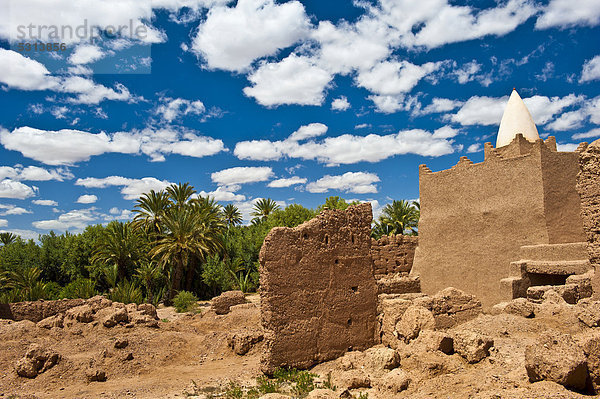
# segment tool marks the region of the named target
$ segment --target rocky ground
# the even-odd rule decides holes
[[[519,300],[493,308],[493,314],[482,314],[471,320],[448,329],[435,329],[434,315],[422,306],[411,305],[394,327],[394,349],[381,345],[362,352],[349,352],[341,358],[315,366],[309,373],[269,380],[260,377],[260,355],[263,345],[257,296],[249,296],[249,303],[231,306],[228,313],[221,314],[238,299],[230,298],[225,306],[210,307],[208,303],[201,303],[197,313],[178,314],[171,308],[160,308],[155,315],[153,307],[114,304],[100,297],[58,316],[36,322],[0,320],[0,398],[85,398],[266,397],[271,399],[307,395],[313,398],[495,398],[592,398],[596,382],[600,382],[600,303],[587,299],[571,306],[551,290],[537,303]]]

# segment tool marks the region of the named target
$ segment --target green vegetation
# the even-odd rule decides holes
[[[192,311],[197,307],[197,303],[198,299],[193,293],[186,291],[180,291],[175,297],[173,303],[175,308],[178,313],[182,313]]]
[[[193,298],[208,299],[232,288],[252,293],[258,288],[259,272],[258,255],[265,237],[272,228],[277,226],[294,227],[312,218],[325,209],[344,209],[353,204],[339,197],[329,197],[317,209],[310,209],[298,204],[292,204],[283,208],[270,198],[259,199],[254,205],[251,224],[242,226],[242,214],[232,203],[222,207],[212,199],[199,196],[191,185],[179,183],[171,185],[164,190],[145,193],[136,201],[133,211],[135,216],[131,222],[114,221],[107,224],[89,226],[79,234],[66,233],[59,235],[52,232],[40,236],[38,242],[23,239],[11,233],[0,233],[0,303],[43,299],[88,298],[98,294],[103,294],[116,301],[128,303],[172,303],[177,298]],[[384,234],[397,234],[401,232],[415,234],[419,215],[418,203],[395,201],[385,207],[381,216],[374,226],[373,236],[377,238]],[[299,389],[310,383],[299,381]]]
[[[399,201],[395,200],[391,204],[387,204],[382,210],[382,213],[378,220],[374,222],[374,226],[372,232],[373,237],[378,239],[384,235],[394,235],[399,234],[418,235],[418,223],[420,216],[420,203],[416,201],[411,202],[403,200]]]

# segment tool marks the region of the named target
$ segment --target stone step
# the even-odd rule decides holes
[[[564,275],[583,274],[592,269],[591,263],[586,258],[585,260],[557,261],[526,261],[526,271],[529,273],[541,274]]]
[[[564,261],[588,259],[589,255],[587,251],[587,242],[573,242],[575,243],[551,244],[527,245],[520,247],[520,256],[522,260],[547,261]]]

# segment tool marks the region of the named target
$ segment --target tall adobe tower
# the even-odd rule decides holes
[[[425,165],[419,167],[421,215],[419,223],[419,244],[416,250],[411,276],[420,276],[423,293],[433,294],[449,286],[461,289],[478,297],[487,308],[499,302],[526,295],[529,286],[551,284],[563,284],[569,275],[583,273],[589,268],[585,247],[585,239],[580,214],[581,204],[576,188],[576,177],[579,170],[577,152],[557,152],[555,137],[541,140],[530,114],[517,92],[513,90],[499,128],[496,149],[489,142],[484,145],[485,161],[475,164],[465,156],[451,169],[433,172]]]

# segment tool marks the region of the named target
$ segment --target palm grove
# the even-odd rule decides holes
[[[252,224],[243,226],[240,210],[231,204],[222,207],[214,199],[199,196],[190,184],[174,184],[159,192],[153,191],[144,194],[136,201],[133,220],[129,222],[112,221],[105,226],[99,224],[89,226],[80,234],[65,233],[57,236],[54,232],[40,236],[38,244],[32,240],[26,241],[11,233],[0,233],[0,303],[42,299],[87,298],[102,293],[119,302],[131,302],[170,303],[178,292],[191,292],[201,298],[209,298],[229,289],[240,289],[246,293],[258,289],[258,255],[264,239],[271,228],[278,226],[294,227],[310,219],[324,209],[346,209],[350,204],[340,197],[330,197],[316,209],[310,209],[298,204],[292,204],[282,209],[273,199],[260,199],[254,204]],[[394,201],[383,208],[381,216],[373,223],[373,237],[396,234],[416,234],[420,212],[418,202]]]

